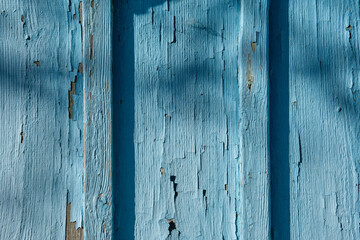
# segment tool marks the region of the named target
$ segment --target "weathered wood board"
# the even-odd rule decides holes
[[[79,0],[67,1],[25,1],[3,0],[0,4],[0,157],[0,239],[65,239],[65,232],[82,234],[83,218],[83,151],[84,135],[83,131],[82,62],[81,28],[79,6]],[[71,214],[67,209],[67,203],[71,209]]]
[[[333,0],[291,0],[289,7],[289,32],[290,116],[290,174],[291,220],[291,239],[360,239],[359,222],[359,193],[360,129],[359,118],[360,114],[359,41],[360,37],[359,26],[359,2],[350,0],[337,1]]]
[[[84,186],[85,222],[84,220],[85,239],[111,239],[113,235],[112,224],[113,220],[112,187],[112,100],[112,9],[112,5],[110,0],[83,1],[83,34],[84,86],[84,131],[85,147],[84,169],[85,173]]]
[[[115,97],[114,108],[135,118],[133,126],[122,116],[116,116],[120,126],[134,127],[134,146],[128,145],[124,155],[119,154],[115,156],[114,174],[132,169],[131,160],[135,160],[135,239],[269,239],[269,192],[268,109],[268,1],[224,1],[220,0],[202,1],[187,0],[181,1],[147,1],[120,1],[114,13],[114,38],[118,38],[114,47],[114,82],[121,81],[113,91],[121,96]],[[121,217],[115,216],[115,235],[120,239],[130,239],[133,233],[126,230],[124,234]],[[128,212],[126,203],[120,199],[115,201],[115,213],[121,215],[122,210]],[[115,141],[122,142],[130,138],[126,129]],[[131,176],[121,179],[130,183]],[[128,106],[134,101],[135,110]],[[124,61],[134,59],[134,64]],[[117,186],[114,191],[123,191]],[[131,153],[133,146],[136,152]]]

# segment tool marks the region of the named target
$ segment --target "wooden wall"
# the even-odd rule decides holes
[[[180,0],[104,1],[96,0],[36,1],[2,0],[0,6],[0,239],[255,239],[359,239],[359,152],[360,135],[359,114],[359,45],[357,41],[360,11],[358,2],[351,0],[272,0],[247,1],[243,0]]]

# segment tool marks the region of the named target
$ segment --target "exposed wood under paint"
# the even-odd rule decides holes
[[[71,203],[67,203],[66,210],[66,235],[65,240],[84,240],[83,226],[78,228],[76,226],[76,222],[72,222],[70,219],[71,211]]]

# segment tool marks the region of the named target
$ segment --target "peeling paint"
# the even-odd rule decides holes
[[[117,5],[124,8],[114,12],[115,37],[120,35],[120,42],[116,41],[116,63],[134,54],[134,62],[125,63],[114,70],[114,78],[130,80],[117,83],[118,94],[116,110],[123,111],[118,120],[122,127],[124,113],[134,117],[134,130],[127,139],[121,135],[120,140],[134,139],[134,154],[135,184],[135,239],[269,239],[268,191],[269,183],[267,142],[268,97],[267,28],[267,0],[249,4],[242,0],[228,3],[220,0],[202,1],[195,4],[185,1],[168,1],[169,6],[143,3],[141,11],[135,5],[123,0]],[[175,219],[176,227],[169,233],[167,219]],[[122,110],[134,99],[134,112]],[[125,228],[122,220],[118,220],[119,228],[131,235]],[[125,91],[134,87],[134,97]],[[124,237],[123,233],[116,233],[119,238]],[[132,34],[133,38],[121,38]],[[122,152],[128,152],[127,148],[122,148]],[[256,92],[254,87],[256,77]]]
[[[66,206],[66,235],[65,240],[84,240],[84,235],[83,228],[76,228],[76,222],[71,222],[70,218],[71,214],[71,203],[67,203]]]

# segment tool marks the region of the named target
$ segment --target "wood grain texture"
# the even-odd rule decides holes
[[[79,71],[79,66],[82,60],[81,47],[81,27],[79,21],[79,1],[11,1],[5,0],[0,2],[0,114],[1,121],[0,134],[0,239],[65,239],[67,195],[73,209],[67,219],[78,228],[83,224],[83,211],[82,170],[83,160],[82,99],[82,75]],[[72,117],[68,118],[71,110]]]
[[[134,33],[135,71],[134,79],[135,99],[135,239],[269,239],[269,234],[268,117],[268,1],[224,1],[220,0],[200,1],[189,0],[177,1],[153,1],[147,0],[133,4],[124,2],[124,9],[136,8],[133,20]]]
[[[311,239],[359,239],[359,177],[360,135],[359,115],[360,111],[359,50],[359,2],[350,0],[339,1],[333,0],[320,0],[316,1],[304,0],[290,0],[289,13],[290,60],[289,64],[290,82],[290,120],[291,214],[291,238],[304,240]]]
[[[85,104],[84,111],[85,144],[85,163],[84,161],[85,175],[84,187],[85,195],[85,239],[112,239],[112,191],[111,187],[112,159],[112,116],[111,109],[112,75],[111,71],[112,66],[111,43],[112,26],[111,1],[92,1],[83,1],[83,28],[84,34],[83,38],[84,80],[84,100]]]

